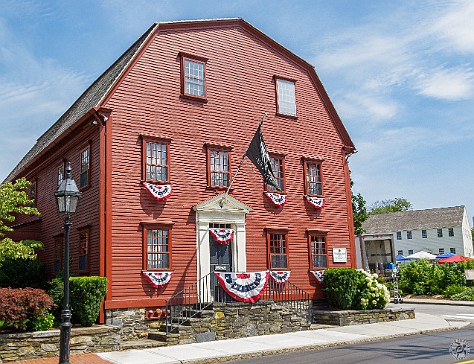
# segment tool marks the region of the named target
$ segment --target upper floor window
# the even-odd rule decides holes
[[[144,252],[143,257],[143,269],[148,270],[163,270],[172,268],[171,253],[171,227],[167,226],[151,225],[145,225],[143,231],[143,248]]]
[[[285,177],[284,175],[285,171],[284,158],[279,156],[274,155],[270,155],[270,161],[273,173],[279,187],[280,187],[280,191],[278,191],[275,187],[271,185],[265,184],[265,187],[266,191],[272,192],[276,192],[285,193]]]
[[[32,202],[31,207],[33,207],[37,206],[37,179],[33,179],[35,180],[32,180],[28,191],[28,198],[33,201]]]
[[[328,265],[326,235],[314,235],[310,234],[309,237],[310,261],[311,269],[327,268]]]
[[[206,69],[206,63],[207,59],[199,57],[188,55],[181,53],[181,74],[182,96],[205,100],[206,96],[206,81],[205,77]]]
[[[296,109],[295,86],[295,82],[287,79],[276,78],[276,83],[277,105],[277,113],[281,115],[296,116]]]
[[[412,239],[412,231],[407,231],[407,239]]]
[[[286,232],[272,231],[267,231],[267,243],[268,265],[268,269],[286,269],[289,267],[288,260],[288,247],[287,234]]]
[[[228,187],[230,182],[230,158],[231,154],[230,150],[208,146],[207,150],[208,170],[208,187]]]
[[[422,238],[427,238],[427,230],[422,230],[421,235],[422,233]]]
[[[79,261],[78,270],[81,272],[87,272],[89,269],[89,253],[90,233],[90,229],[88,228],[84,228],[79,230]]]
[[[89,186],[90,184],[90,149],[90,145],[89,145],[81,151],[80,155],[81,165],[80,184],[80,188],[84,188]]]
[[[402,240],[402,232],[400,231],[399,230],[396,234],[396,239],[398,240]]]
[[[143,172],[145,174],[141,177],[146,181],[151,182],[169,182],[169,141],[159,140],[146,140],[144,137],[143,142]]]
[[[439,237],[443,237],[443,232],[442,228],[438,228],[437,231],[437,236]]]
[[[321,162],[317,161],[308,161],[310,160],[304,162],[305,184],[305,194],[312,196],[322,196],[323,192],[323,185],[321,169]]]
[[[448,235],[449,237],[453,237],[454,235],[454,229],[452,228],[448,228]]]
[[[63,180],[65,175],[65,164],[63,161],[57,168],[57,185],[59,186]]]

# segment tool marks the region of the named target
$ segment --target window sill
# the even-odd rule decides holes
[[[277,112],[274,114],[279,117],[287,118],[289,119],[296,120],[299,118],[295,115],[284,114]]]
[[[201,103],[207,103],[208,101],[206,97],[204,97],[193,95],[185,94],[181,94],[180,97],[181,99],[195,101]]]

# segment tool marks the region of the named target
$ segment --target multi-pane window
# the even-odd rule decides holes
[[[449,237],[453,237],[454,235],[454,229],[452,228],[448,228],[448,235]]]
[[[144,146],[143,145],[144,152],[144,178],[146,181],[159,182],[169,182],[169,142],[163,141],[159,141],[143,140]]]
[[[407,239],[412,239],[412,231],[407,231]]]
[[[81,272],[87,272],[89,267],[89,257],[88,259],[89,252],[90,232],[89,228],[84,228],[86,229],[81,229],[79,232],[79,256],[78,254],[79,263],[78,270]]]
[[[54,238],[54,257],[53,266],[54,274],[56,275],[60,272],[62,264],[63,254],[63,243],[64,239],[63,235],[59,235]]]
[[[293,81],[282,79],[277,78],[276,81],[277,105],[277,113],[283,115],[296,116],[296,109],[295,86],[295,82]]]
[[[184,53],[180,53],[181,61],[181,90],[182,96],[187,97],[204,100],[205,102],[206,94],[206,65],[207,59],[201,57],[188,55]]]
[[[326,236],[320,235],[309,235],[311,265],[311,269],[327,268],[328,264]]]
[[[399,255],[403,256],[403,250],[398,250],[397,253],[397,255]]]
[[[402,240],[402,232],[400,231],[399,230],[396,234],[396,239],[398,240]]]
[[[144,227],[144,269],[151,270],[158,270],[171,269],[171,229],[164,227]]]
[[[283,232],[267,232],[267,239],[268,261],[268,265],[269,269],[288,269],[288,255],[287,234]]]
[[[312,161],[305,161],[305,191],[306,195],[315,196],[322,196],[323,192],[322,184],[321,163]]]
[[[80,184],[80,188],[88,187],[90,182],[90,146],[89,146],[82,150],[80,155],[81,165]]]
[[[438,228],[437,231],[437,236],[439,237],[443,237],[443,232],[442,228]]]
[[[422,238],[427,238],[427,230],[422,230],[421,234],[422,236]]]
[[[210,147],[208,150],[208,187],[228,187],[230,182],[230,152],[226,150],[220,149],[215,149]]]
[[[408,251],[408,255],[412,255],[414,253],[413,249],[409,249]]]
[[[456,248],[450,248],[450,253],[455,254],[456,254]]]
[[[439,248],[439,255],[444,254],[445,250],[444,248]]]
[[[280,191],[278,192],[284,193],[285,189],[284,169],[284,160],[282,157],[274,156],[270,156],[270,161],[273,173],[279,187],[280,187]],[[278,191],[274,186],[266,184],[266,190],[270,192],[276,192]]]

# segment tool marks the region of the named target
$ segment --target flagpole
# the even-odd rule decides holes
[[[234,181],[242,166],[247,153],[248,147],[247,149],[243,156],[241,160],[238,168],[236,172],[233,176],[231,181],[223,197],[220,202],[220,207],[222,208],[224,200],[225,200],[229,192]],[[261,127],[267,115],[267,113],[265,112],[262,117],[259,123],[259,128]]]

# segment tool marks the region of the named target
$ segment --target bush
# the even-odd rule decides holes
[[[333,268],[325,270],[324,275],[323,291],[325,292],[329,307],[344,309],[351,309],[353,301],[357,293],[357,289],[361,276],[357,270],[349,268]]]
[[[48,293],[53,300],[55,306],[52,311],[52,313],[57,323],[59,323],[61,318],[61,312],[63,307],[64,287],[63,280],[60,276],[56,276],[58,277],[53,278],[50,284],[50,289],[49,287]]]
[[[35,288],[39,288],[43,289],[46,288],[46,282],[45,278],[44,263],[36,259],[21,259],[5,258],[5,259],[0,270],[0,287],[19,288],[24,288],[28,287]]]
[[[46,311],[41,314],[37,315],[34,315],[29,321],[27,325],[28,330],[33,331],[45,331],[49,329],[54,326],[54,322],[55,320],[54,316],[51,312],[47,311]]]
[[[450,285],[446,287],[443,293],[443,296],[446,298],[451,298],[453,295],[461,293],[465,291],[466,289],[466,287],[461,285]]]
[[[473,301],[474,301],[474,287],[466,287],[463,292],[457,293],[458,294],[453,294],[451,297],[452,300]]]
[[[53,305],[52,299],[48,296],[44,290],[29,288],[22,289],[0,288],[0,321],[3,321],[3,327],[16,331],[25,331],[30,323],[30,322],[35,320],[35,316],[40,317],[46,314],[46,313]]]
[[[107,291],[108,280],[104,277],[92,276],[87,277],[70,277],[70,299],[73,321],[79,323],[83,326],[92,326],[96,321],[99,315],[101,303]]]
[[[371,274],[363,270],[357,270],[360,274],[357,290],[357,295],[353,301],[352,308],[365,310],[366,309],[383,309],[390,300],[390,294],[385,284],[380,282],[379,282],[377,274]]]

